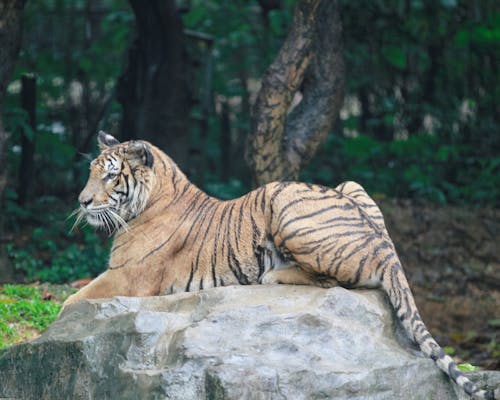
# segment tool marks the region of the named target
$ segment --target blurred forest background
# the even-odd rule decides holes
[[[308,0],[153,0],[67,0],[17,1],[21,6],[22,39],[20,51],[4,94],[2,120],[6,136],[2,174],[6,179],[1,201],[0,274],[1,281],[65,283],[96,275],[106,267],[109,240],[86,227],[70,232],[72,222],[68,217],[87,178],[89,161],[96,153],[96,134],[101,128],[121,139],[144,138],[158,145],[177,161],[193,182],[218,198],[232,198],[247,192],[257,180],[244,156],[256,121],[254,104],[259,101],[262,80],[294,24],[294,7]],[[343,48],[342,84],[335,91],[342,104],[326,122],[330,129],[310,162],[301,169],[300,180],[334,186],[345,180],[357,180],[381,203],[391,232],[413,281],[424,319],[440,316],[431,325],[441,341],[476,356],[475,361],[490,368],[500,368],[499,322],[500,213],[500,3],[495,0],[338,0],[342,30],[336,50]],[[299,105],[305,80],[290,101]],[[443,305],[446,296],[455,296],[449,304]],[[6,46],[5,37],[0,35],[0,47]],[[449,252],[441,248],[452,243]]]

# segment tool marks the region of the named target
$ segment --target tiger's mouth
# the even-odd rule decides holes
[[[71,230],[73,230],[81,221],[85,220],[90,225],[98,229],[106,230],[110,235],[121,230],[128,230],[128,224],[119,214],[117,210],[113,207],[107,205],[90,209],[81,207],[74,212],[77,216],[76,220]]]
[[[100,213],[86,212],[85,218],[86,218],[87,223],[97,228],[103,227],[104,225],[104,221],[102,215],[106,215],[104,213]]]

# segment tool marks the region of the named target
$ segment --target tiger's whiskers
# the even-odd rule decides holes
[[[67,220],[75,216],[76,214],[76,218],[69,232],[73,232],[80,223],[87,215],[91,215],[96,218],[99,222],[102,228],[106,230],[110,237],[114,232],[122,229],[127,232],[130,230],[127,223],[116,211],[111,208],[102,208],[98,210],[94,210],[97,212],[90,213],[86,210],[80,207],[71,212],[67,219]]]
[[[105,210],[108,212],[110,216],[116,230],[123,229],[127,232],[130,230],[129,227],[128,223],[117,213],[114,210],[110,209]]]
[[[68,220],[74,216],[76,215],[76,217],[75,221],[72,226],[70,230],[70,233],[74,232],[75,229],[83,219],[84,218],[86,214],[84,210],[80,207],[71,212],[70,214],[67,218],[66,220]]]

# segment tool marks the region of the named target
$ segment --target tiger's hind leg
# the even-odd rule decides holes
[[[359,184],[352,182],[346,182],[333,189],[312,185],[291,185],[274,197],[270,225],[271,234],[275,247],[289,259],[309,273],[318,276],[326,276],[337,281],[342,286],[351,288],[356,287],[376,287],[380,285],[380,275],[377,267],[382,253],[395,253],[394,248],[386,229],[380,209]]]
[[[333,278],[327,276],[310,273],[297,266],[293,266],[285,269],[273,269],[266,272],[262,277],[260,281],[261,284],[283,284],[304,285],[315,286],[325,288],[330,288],[338,285],[338,282]]]

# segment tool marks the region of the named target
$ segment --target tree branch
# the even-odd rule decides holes
[[[153,142],[159,147],[166,151],[182,166],[187,166],[189,145],[188,124],[192,101],[189,83],[191,66],[185,47],[182,22],[174,0],[129,0],[136,19],[137,35],[129,50],[128,65],[118,80],[116,89],[117,99],[123,106],[122,130],[125,134],[123,139],[141,138]]]
[[[275,60],[264,74],[262,81],[262,85],[254,106],[254,125],[247,146],[247,159],[254,173],[254,181],[258,184],[272,180],[277,176],[282,177],[286,176],[286,168],[283,150],[283,143],[286,114],[291,104],[294,94],[300,86],[306,69],[311,59],[310,51],[316,17],[316,13],[320,0],[301,0],[296,7],[292,26],[286,39]]]
[[[343,102],[345,77],[345,68],[343,54],[342,28],[336,0],[323,0],[319,6],[312,49],[313,56],[305,75],[302,90],[303,97],[301,103],[287,116],[285,144],[285,156],[290,166],[289,176],[297,180],[301,168],[312,158],[330,131],[337,117]]]
[[[254,125],[247,146],[247,160],[252,168],[254,183],[258,185],[274,180],[298,179],[301,167],[312,157],[331,129],[342,103],[343,97],[345,67],[343,59],[342,29],[336,0],[302,0],[297,4],[292,27],[278,55],[266,72],[254,108]],[[294,94],[301,88],[303,96],[298,106],[288,114]]]

